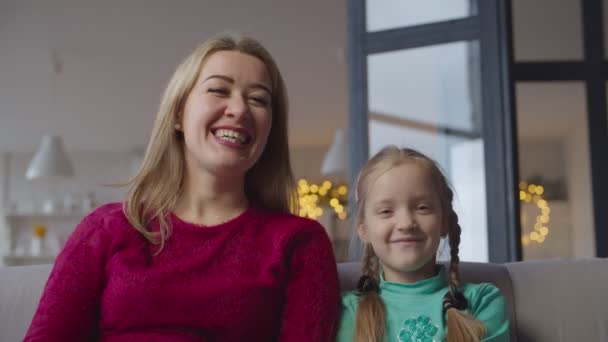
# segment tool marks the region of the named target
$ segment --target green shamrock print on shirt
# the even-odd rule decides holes
[[[433,338],[438,331],[438,327],[432,323],[431,319],[427,316],[420,315],[416,318],[412,318],[405,320],[400,331],[399,336],[399,342],[436,342]]]

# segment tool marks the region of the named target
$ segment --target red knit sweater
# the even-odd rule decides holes
[[[229,222],[216,226],[204,227],[185,222],[171,214],[172,234],[159,256],[153,256],[154,249],[129,224],[119,204],[108,204],[94,211],[79,224],[56,261],[24,341],[270,341],[332,341],[338,313],[339,293],[336,265],[330,242],[323,228],[314,221],[285,214],[274,214],[256,209],[249,209]]]

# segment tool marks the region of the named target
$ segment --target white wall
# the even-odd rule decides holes
[[[303,178],[315,182],[316,182],[322,179],[320,172],[321,165],[329,146],[303,146],[299,147],[291,147],[290,153],[292,168],[296,180]]]
[[[276,59],[287,85],[290,103],[290,140],[292,144],[319,146],[330,143],[336,128],[346,126],[347,109],[346,65],[344,55],[346,36],[346,7],[344,1],[244,0],[201,1],[176,0],[169,2],[162,0],[101,1],[55,0],[51,2],[40,0],[23,1],[1,0],[0,9],[0,151],[32,151],[36,146],[38,137],[47,133],[62,135],[66,144],[84,150],[127,150],[146,143],[166,83],[179,62],[201,42],[219,31],[234,30],[253,36],[262,41]],[[55,52],[62,65],[61,72],[54,74],[52,56]]]
[[[590,257],[595,256],[595,236],[593,214],[593,204],[591,192],[591,173],[590,162],[589,141],[587,129],[587,120],[577,120],[571,130],[571,134],[567,137],[566,144],[566,167],[569,201],[571,206],[572,220],[572,251],[574,257]]]

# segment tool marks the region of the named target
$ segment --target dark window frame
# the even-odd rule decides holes
[[[484,145],[487,203],[489,260],[493,262],[505,262],[521,260],[521,253],[519,217],[519,201],[516,196],[518,179],[516,125],[512,102],[513,84],[509,78],[512,57],[510,21],[510,2],[491,0],[471,1],[477,5],[478,14],[466,18],[373,32],[366,32],[365,0],[347,0],[349,99],[350,179],[351,187],[355,184],[357,173],[366,161],[369,154],[367,71],[367,58],[369,54],[462,41],[478,40],[480,45],[481,79],[481,107],[484,114],[482,122],[482,134]],[[353,257],[358,258],[360,250],[354,253]],[[351,195],[351,213],[354,201]]]

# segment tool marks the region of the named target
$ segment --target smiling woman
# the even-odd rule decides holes
[[[127,199],[122,203],[107,204],[94,211],[79,224],[57,259],[25,340],[81,340],[100,339],[106,341],[239,341],[255,339],[262,341],[333,341],[337,314],[338,288],[336,264],[331,245],[323,227],[315,221],[293,215],[295,191],[291,171],[287,138],[287,97],[281,74],[269,53],[254,39],[222,34],[203,43],[178,67],[165,91],[141,169],[133,179]]]

